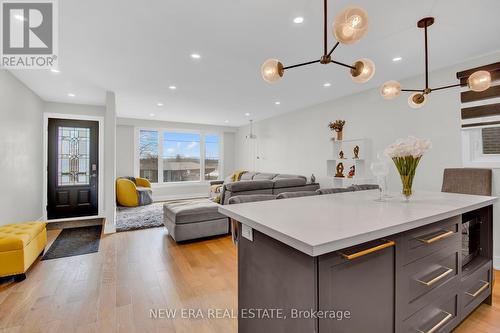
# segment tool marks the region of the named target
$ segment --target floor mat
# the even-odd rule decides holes
[[[98,252],[102,227],[103,226],[87,226],[89,227],[84,227],[63,229],[44,256],[43,256],[42,260],[47,260],[81,255]]]

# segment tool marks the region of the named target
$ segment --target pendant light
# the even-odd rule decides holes
[[[265,82],[272,83],[278,82],[283,76],[286,70],[308,65],[319,63],[326,65],[332,63],[350,69],[351,79],[357,83],[364,83],[370,80],[375,73],[375,65],[370,59],[360,59],[352,64],[348,64],[336,61],[331,58],[333,53],[340,43],[345,44],[352,44],[360,40],[367,33],[369,20],[368,15],[364,9],[353,6],[345,8],[336,18],[332,26],[332,32],[337,41],[333,47],[328,53],[328,46],[327,39],[328,35],[327,20],[327,0],[324,0],[324,29],[323,33],[324,37],[324,52],[320,59],[301,63],[295,65],[285,66],[277,59],[269,59],[264,62],[261,68],[261,75]]]
[[[403,92],[413,92],[408,99],[409,106],[413,108],[419,108],[425,105],[428,96],[431,92],[461,86],[463,84],[456,84],[434,88],[429,87],[428,55],[428,27],[434,23],[434,17],[427,17],[417,21],[417,27],[424,29],[425,39],[425,89],[402,89],[400,83],[392,80],[384,83],[380,89],[380,93],[383,98],[388,100],[396,98]],[[488,71],[481,70],[470,75],[468,79],[468,87],[473,91],[480,92],[488,89],[491,85],[491,75]]]

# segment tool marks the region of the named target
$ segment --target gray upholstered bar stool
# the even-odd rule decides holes
[[[442,192],[478,195],[491,196],[492,192],[492,169],[468,168],[450,168],[444,170],[442,188]]]

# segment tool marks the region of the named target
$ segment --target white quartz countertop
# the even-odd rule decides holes
[[[490,205],[497,201],[496,197],[481,196],[434,192],[416,192],[409,202],[403,202],[401,194],[395,194],[384,202],[374,201],[378,196],[378,190],[372,190],[278,200],[219,206],[219,212],[311,256],[316,256],[409,230],[461,214],[465,212]]]

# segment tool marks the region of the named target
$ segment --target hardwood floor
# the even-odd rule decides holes
[[[229,237],[220,238],[180,245],[175,244],[162,228],[113,234],[102,238],[99,253],[67,258],[37,262],[28,273],[28,278],[22,283],[5,282],[0,285],[0,332],[178,332],[223,332],[237,332],[237,321],[233,319],[182,319],[179,311],[175,320],[150,318],[150,309],[204,309],[204,315],[209,308],[226,309],[237,309],[237,278],[236,251]],[[494,294],[494,306],[483,305],[468,318],[455,332],[460,333],[500,333],[500,284],[496,283]],[[49,241],[53,241],[60,231],[49,230]],[[496,272],[497,279],[500,279],[500,272]]]

